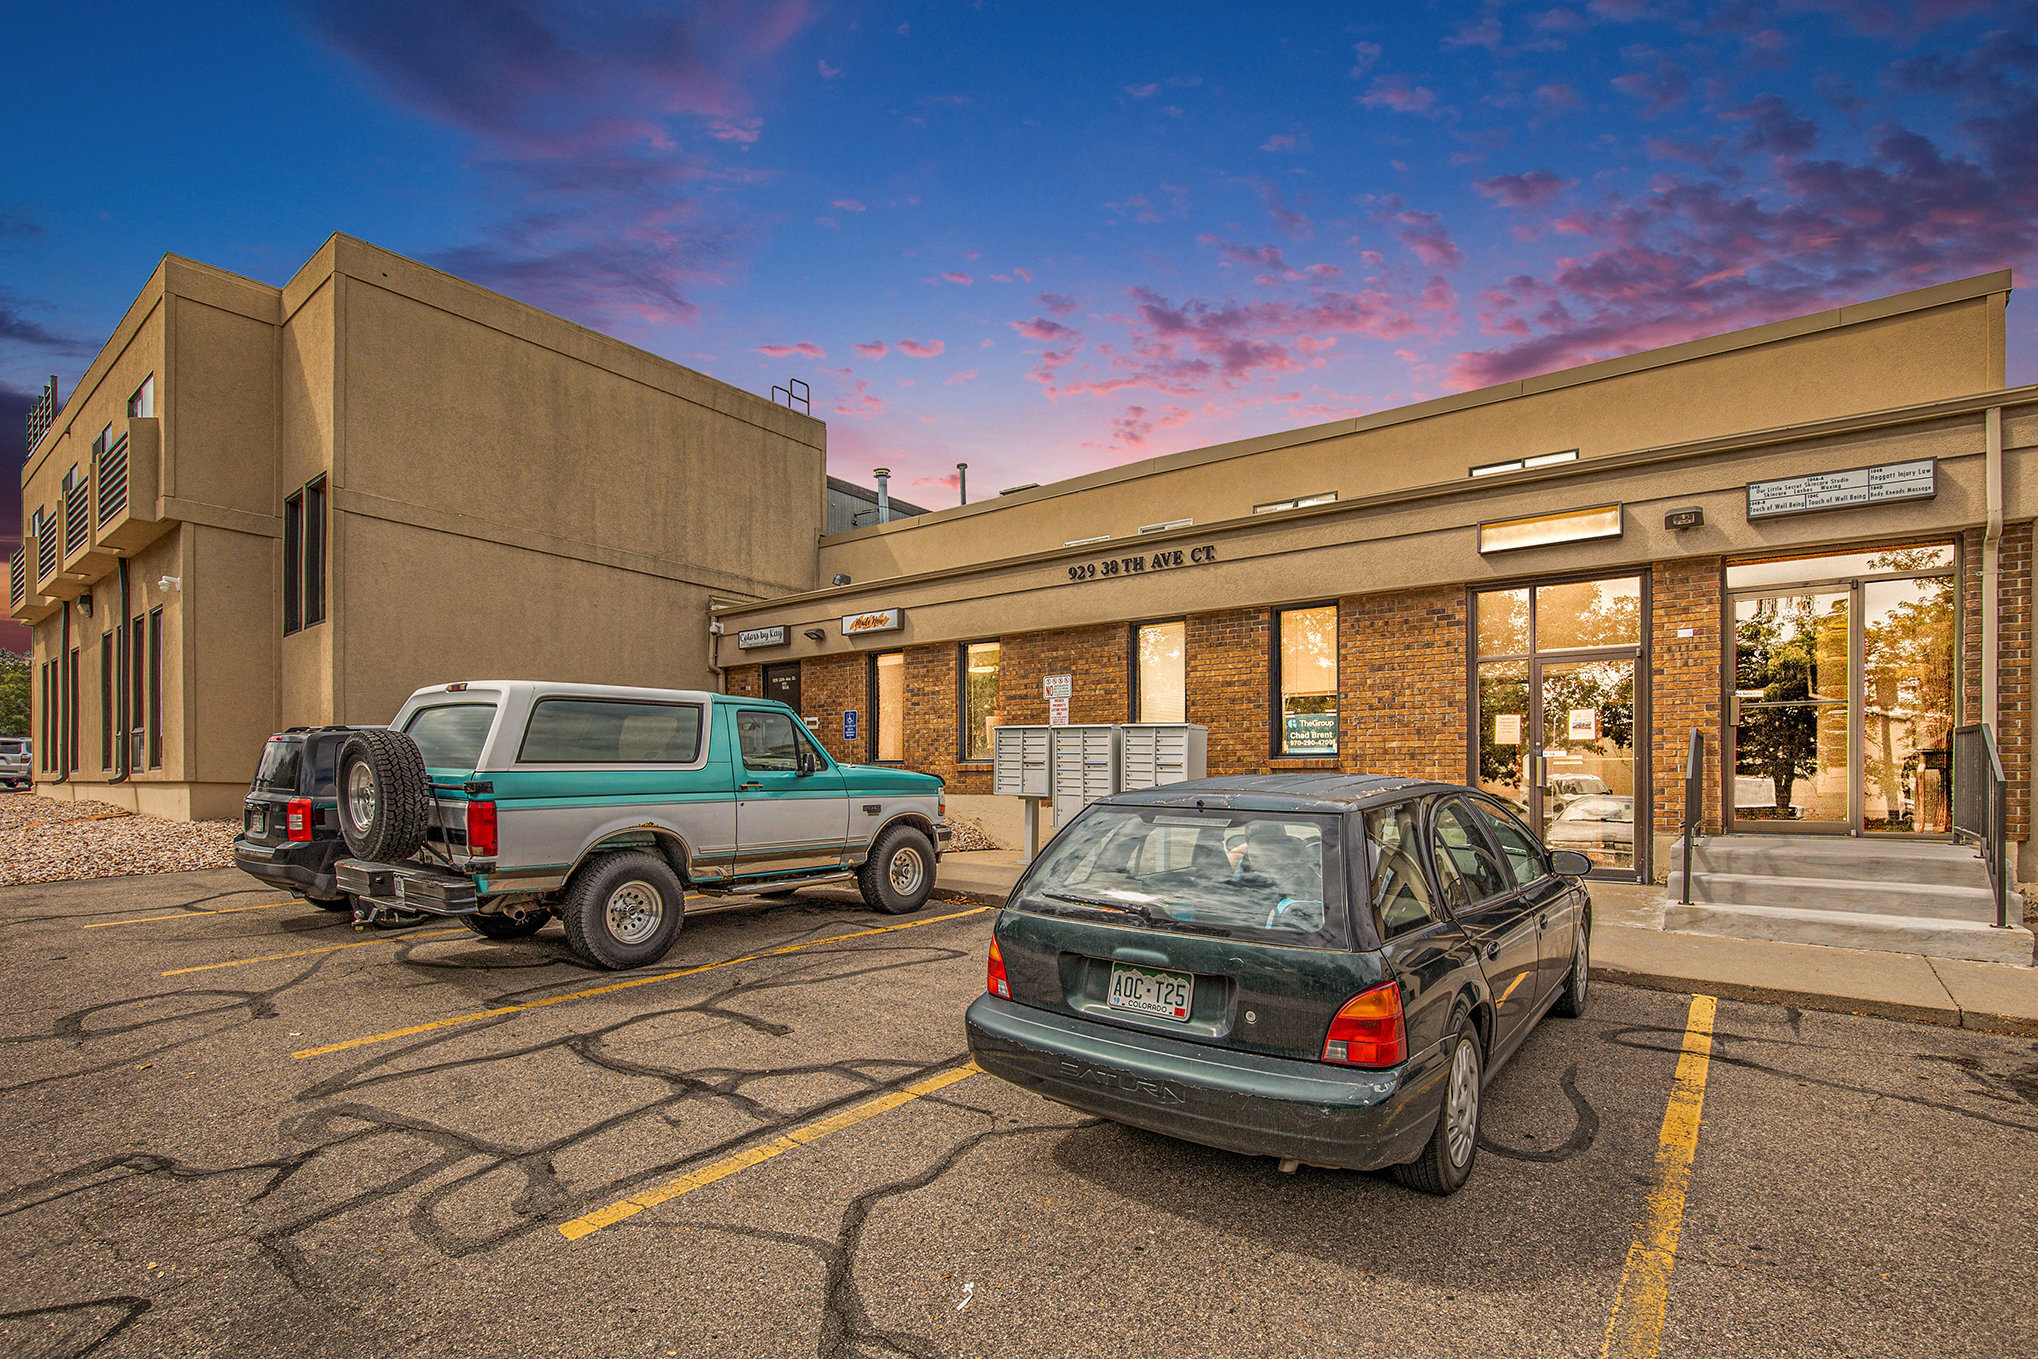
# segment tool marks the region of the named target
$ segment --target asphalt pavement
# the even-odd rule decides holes
[[[980,987],[992,911],[952,902],[889,918],[829,890],[692,919],[663,965],[632,974],[593,972],[571,958],[556,925],[528,941],[491,943],[454,924],[358,935],[341,919],[222,871],[0,889],[0,1252],[0,1353],[15,1355],[1111,1356],[1597,1354],[1629,1352],[1638,1325],[1669,1355],[2002,1355],[2038,1353],[2029,1227],[2038,1215],[2038,1044],[2031,1039],[1599,985],[1585,1020],[1548,1019],[1488,1087],[1483,1147],[1470,1185],[1449,1200],[1414,1195],[1387,1176],[1277,1167],[1093,1120],[969,1069],[959,1016]]]

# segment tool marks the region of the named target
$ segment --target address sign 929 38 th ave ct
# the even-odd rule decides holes
[[[1216,550],[1213,544],[1193,548],[1168,550],[1100,560],[1067,567],[1069,583],[1168,570],[1181,567],[1208,564],[1216,561]]]

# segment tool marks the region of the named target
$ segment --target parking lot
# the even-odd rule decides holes
[[[959,1016],[981,985],[991,910],[938,899],[912,917],[879,916],[839,891],[692,919],[665,963],[642,973],[594,973],[572,960],[555,925],[529,941],[493,944],[454,924],[366,934],[228,870],[0,889],[0,959],[9,993],[1,1039],[0,1348],[9,1355],[1313,1355],[1630,1354],[1650,1338],[1650,1251],[1632,1252],[1639,1224],[1661,1223],[1675,1074],[1699,1010],[1688,996],[1600,986],[1586,1020],[1547,1020],[1488,1089],[1482,1154],[1469,1187],[1445,1201],[1409,1193],[1387,1176],[1303,1169],[1298,1173],[1095,1121],[969,1070]],[[1660,1308],[1663,1355],[2001,1355],[2037,1353],[2030,1226],[2038,1217],[2038,1042],[1722,1001],[1713,1015],[1690,1178]]]

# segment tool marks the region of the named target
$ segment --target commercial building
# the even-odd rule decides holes
[[[2029,843],[2032,521],[2038,517],[2038,388],[2004,389],[2007,271],[1333,423],[1152,459],[823,539],[813,578],[844,583],[714,609],[728,686],[795,702],[838,758],[902,763],[947,777],[953,809],[990,816],[991,729],[1050,720],[1045,681],[1066,675],[1071,722],[1187,721],[1207,726],[1210,773],[1312,770],[1403,773],[1477,784],[1513,802],[1551,842],[1587,850],[1607,874],[1661,878],[1684,810],[1691,736],[1703,742],[1702,814],[1707,831],[1781,829],[1858,837],[1945,837],[1950,830],[1951,731],[1986,722],[1999,738],[2010,840]]]
[[[825,509],[825,428],[818,420],[349,237],[335,236],[281,289],[173,256],[164,260],[60,409],[53,393],[30,422],[23,549],[9,563],[9,613],[33,625],[37,790],[46,796],[96,798],[171,817],[236,816],[264,738],[289,724],[386,722],[412,688],[458,678],[534,678],[715,688],[708,605],[811,591]]]

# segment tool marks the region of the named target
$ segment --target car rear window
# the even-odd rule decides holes
[[[497,712],[493,703],[461,703],[428,707],[414,713],[403,729],[419,747],[426,767],[472,771],[476,766]]]
[[[521,763],[604,763],[608,764],[691,763],[698,757],[702,714],[700,705],[608,700],[557,698],[540,700],[534,707],[518,757]]]
[[[266,791],[292,793],[298,792],[302,764],[303,746],[301,741],[272,739],[265,744],[254,782],[255,788]]]
[[[1102,912],[1124,913],[1128,926],[1212,932],[1289,946],[1335,948],[1348,946],[1342,847],[1338,817],[1262,812],[1094,806],[1055,839],[1017,886],[1009,904],[1036,913],[1093,917]]]
[[[20,755],[26,748],[25,741],[21,739],[0,738],[0,754],[9,755]]]

